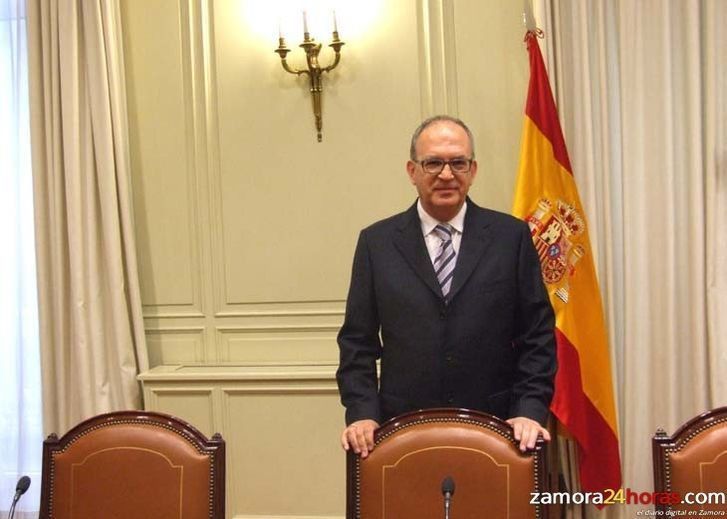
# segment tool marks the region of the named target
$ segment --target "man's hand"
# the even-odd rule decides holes
[[[519,448],[523,452],[534,448],[539,434],[542,434],[545,441],[550,441],[551,437],[549,432],[537,422],[531,419],[524,417],[515,417],[505,421],[513,426],[514,438],[520,442]]]
[[[362,458],[366,458],[370,452],[374,447],[374,430],[378,428],[379,424],[375,421],[370,419],[365,419],[354,422],[344,429],[341,438],[341,444],[343,449],[347,451],[352,448],[356,454],[360,454]]]

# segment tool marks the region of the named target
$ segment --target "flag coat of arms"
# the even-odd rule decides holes
[[[621,488],[621,474],[617,424],[606,329],[585,216],[578,193],[543,60],[535,32],[529,31],[526,38],[530,61],[530,78],[521,143],[519,168],[512,214],[528,222],[534,244],[539,254],[545,284],[556,315],[556,334],[558,365],[551,411],[578,445],[581,490],[590,492]]]

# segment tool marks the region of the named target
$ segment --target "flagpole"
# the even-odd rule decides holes
[[[535,32],[537,29],[532,7],[531,0],[523,0],[523,10],[522,14],[523,20],[523,24],[528,32]]]

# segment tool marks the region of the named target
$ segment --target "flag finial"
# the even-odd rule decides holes
[[[538,30],[536,24],[531,3],[531,0],[523,0],[523,10],[522,14],[523,18],[523,24],[528,32],[534,32]]]

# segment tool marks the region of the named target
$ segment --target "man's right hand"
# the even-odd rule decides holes
[[[352,423],[344,429],[341,438],[341,444],[344,450],[352,449],[356,454],[360,454],[362,458],[366,458],[370,452],[374,447],[374,430],[378,428],[379,424],[375,421],[370,419],[364,419]]]

